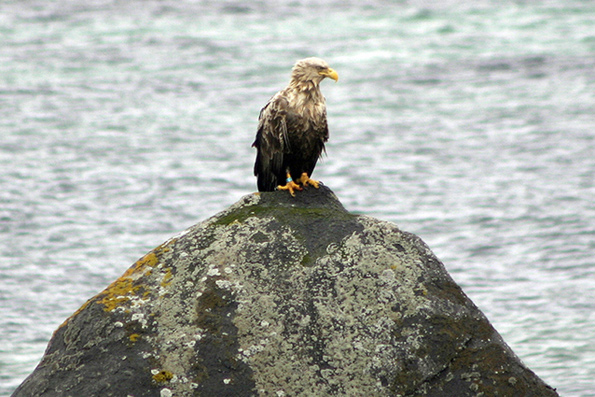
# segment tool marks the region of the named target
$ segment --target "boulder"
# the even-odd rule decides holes
[[[391,223],[347,212],[329,188],[305,189],[292,198],[287,192],[251,193],[226,210],[194,226],[149,252],[102,292],[88,301],[56,330],[38,367],[15,391],[14,396],[370,396],[554,396],[558,395],[520,361],[478,308],[469,299],[422,240]]]

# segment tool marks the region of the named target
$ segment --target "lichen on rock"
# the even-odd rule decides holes
[[[399,396],[558,395],[522,364],[482,314],[449,276],[442,264],[418,237],[402,231],[394,224],[347,212],[329,189],[307,189],[293,197],[283,191],[248,195],[226,210],[176,236],[140,259],[119,279],[87,303],[56,331],[40,364],[15,392],[15,396],[43,395],[224,396],[289,396],[350,395]]]

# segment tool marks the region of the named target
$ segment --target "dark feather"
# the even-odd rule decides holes
[[[255,142],[251,145],[257,148],[257,156],[254,168],[254,174],[258,177],[257,182],[259,191],[273,191],[280,183],[277,175],[282,174],[282,180],[285,180],[284,161],[285,153],[290,150],[287,128],[287,100],[282,97],[275,99],[275,96],[260,112],[258,129]]]

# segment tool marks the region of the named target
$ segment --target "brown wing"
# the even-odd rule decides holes
[[[287,127],[287,110],[288,104],[287,100],[280,92],[274,96],[260,112],[258,128],[255,141],[251,146],[256,147],[257,151],[256,161],[254,167],[254,173],[257,178],[258,191],[273,191],[280,184],[284,184],[285,180],[285,155],[290,151]]]

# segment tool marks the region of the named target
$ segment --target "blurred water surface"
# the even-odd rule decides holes
[[[180,231],[208,217],[255,190],[253,141],[259,109],[288,81],[290,67],[298,58],[320,55],[340,73],[339,83],[323,82],[331,134],[327,155],[313,174],[331,188],[349,210],[388,220],[424,238],[452,275],[529,367],[564,396],[592,396],[595,389],[595,99],[595,3],[575,0],[527,1],[366,1],[256,1],[245,4],[229,1],[83,1],[27,0],[0,3],[0,395],[8,395],[36,367],[52,333],[63,320],[122,273],[139,257]]]

